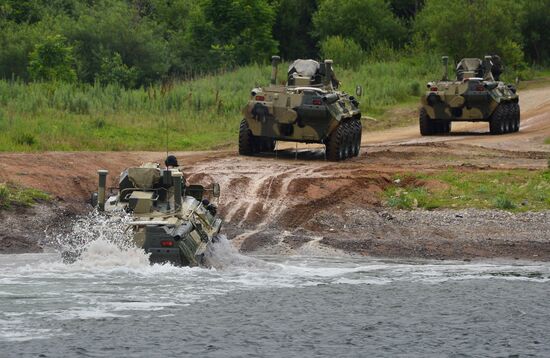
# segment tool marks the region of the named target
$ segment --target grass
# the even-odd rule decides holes
[[[550,144],[550,137],[549,137],[545,139],[544,144]]]
[[[7,209],[14,207],[28,207],[34,205],[36,202],[49,200],[50,196],[43,192],[35,189],[25,188],[20,187],[10,183],[0,183],[0,210]]]
[[[248,100],[251,88],[269,83],[270,65],[250,65],[230,72],[207,76],[194,80],[175,82],[148,88],[128,90],[116,85],[107,86],[58,83],[29,83],[0,80],[0,151],[93,150],[119,151],[124,150],[166,150],[166,132],[168,132],[168,150],[202,150],[235,145],[242,109]],[[379,62],[373,61],[364,63],[356,70],[344,70],[335,65],[335,70],[345,92],[354,93],[356,85],[362,85],[364,94],[360,99],[363,115],[377,119],[364,121],[368,131],[413,123],[416,119],[415,109],[426,82],[440,78],[441,68],[438,55],[424,58],[405,57],[392,61]],[[279,82],[285,79],[287,66],[282,64],[279,73]]]
[[[452,208],[461,209],[465,208],[498,209],[513,211],[534,211],[550,209],[550,170],[530,171],[520,169],[504,171],[458,172],[453,170],[441,173],[429,174],[405,173],[394,177],[394,184],[388,187],[384,193],[386,206],[404,209],[420,208],[430,210],[440,208]]]
[[[270,69],[269,65],[251,65],[231,72],[208,76],[199,79],[143,89],[129,90],[113,85],[108,86],[55,83],[24,83],[16,81],[0,81],[0,151],[91,150],[166,150],[166,128],[168,128],[170,150],[200,150],[235,144],[242,110],[249,97],[250,88],[269,83]],[[384,123],[386,110],[399,104],[416,102],[425,82],[439,75],[438,58],[412,59],[389,62],[376,62],[364,64],[356,71],[335,69],[345,91],[354,94],[356,85],[362,85],[365,94],[359,99],[364,115],[379,117]],[[286,74],[286,65],[281,65],[278,78],[283,81]]]

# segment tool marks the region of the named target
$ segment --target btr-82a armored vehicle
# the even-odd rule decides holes
[[[169,263],[180,266],[206,265],[204,254],[209,245],[216,239],[221,227],[222,221],[217,215],[215,206],[202,197],[206,191],[211,191],[213,197],[219,197],[220,193],[219,185],[215,184],[207,189],[199,185],[186,185],[181,172],[176,169],[160,170],[158,164],[151,163],[138,167],[128,168],[121,174],[117,193],[106,199],[106,183],[107,171],[99,170],[99,190],[92,200],[100,212],[116,214],[122,210],[129,212],[132,218],[127,229],[132,230],[134,244],[138,247],[143,248],[149,255],[150,263]]]
[[[456,80],[451,82],[448,78],[448,57],[442,57],[444,68],[444,74],[441,81],[427,83],[428,90],[421,98],[421,106],[419,116],[420,133],[424,135],[445,134],[451,132],[451,122],[460,121],[489,122],[490,134],[501,134],[519,131],[520,126],[520,118],[519,97],[513,85],[498,80],[502,69],[499,56],[485,56],[483,61],[476,58],[464,58],[458,64],[456,70]]]
[[[240,124],[239,141],[239,155],[253,155],[260,152],[274,152],[276,141],[283,141],[326,144],[326,157],[330,160],[336,161],[359,155],[362,130],[360,119],[361,115],[358,102],[354,97],[342,92],[338,91],[339,83],[333,72],[331,60],[325,60],[323,64],[313,60],[297,60],[289,66],[287,85],[277,85],[277,67],[281,59],[277,56],[272,56],[272,64],[271,85],[261,88],[254,88],[251,92],[251,97],[243,112],[244,118]],[[359,86],[356,94],[361,95]]]

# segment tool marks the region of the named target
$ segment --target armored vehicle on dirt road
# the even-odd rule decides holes
[[[451,122],[458,121],[489,122],[490,134],[502,134],[519,131],[520,126],[520,118],[519,97],[513,85],[499,81],[502,65],[498,56],[485,56],[484,60],[473,58],[462,59],[458,64],[456,70],[456,80],[452,81],[448,79],[448,57],[442,57],[444,68],[444,74],[441,81],[427,83],[428,90],[421,98],[421,106],[419,116],[420,133],[424,135],[445,134],[451,132]]]
[[[276,141],[283,141],[325,144],[327,159],[336,161],[359,155],[362,130],[360,119],[361,115],[358,101],[352,96],[338,90],[340,84],[333,72],[331,60],[325,60],[323,64],[313,60],[297,60],[290,65],[286,85],[277,85],[277,68],[281,58],[277,56],[272,56],[272,64],[271,85],[261,88],[254,88],[251,92],[251,97],[243,112],[244,118],[240,124],[239,141],[239,155],[253,155],[260,152],[274,152]],[[363,90],[358,86],[357,95]]]
[[[217,208],[202,196],[209,190],[214,198],[220,197],[220,189],[218,184],[213,184],[211,189],[198,185],[186,185],[181,172],[177,169],[169,169],[161,170],[155,162],[138,167],[127,168],[120,176],[117,193],[106,199],[106,183],[107,171],[99,170],[99,190],[94,200],[99,211],[115,215],[123,210],[131,214],[128,230],[132,230],[134,244],[144,249],[149,255],[151,263],[169,263],[180,266],[190,266],[205,265],[204,253],[210,244],[216,240],[223,221],[217,216]]]

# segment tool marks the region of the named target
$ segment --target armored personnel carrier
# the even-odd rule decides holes
[[[250,99],[243,111],[244,118],[241,122],[239,134],[239,155],[252,155],[262,152],[274,152],[276,141],[315,143],[325,144],[327,159],[336,161],[359,155],[361,140],[361,114],[358,101],[352,96],[338,90],[339,82],[334,75],[331,60],[325,60],[323,64],[313,60],[297,60],[290,65],[286,85],[277,85],[277,71],[280,60],[279,56],[272,56],[271,85],[252,89]],[[359,86],[356,95],[361,95]]]
[[[427,83],[428,90],[421,98],[421,106],[419,116],[420,135],[448,134],[451,130],[451,122],[458,121],[489,122],[490,134],[501,134],[520,131],[520,118],[519,97],[514,86],[498,80],[502,69],[499,56],[485,56],[483,61],[476,58],[466,58],[461,60],[456,67],[456,81],[448,80],[448,57],[444,56],[442,59],[444,67],[444,74],[441,81]]]
[[[107,171],[99,170],[99,190],[92,200],[100,212],[115,214],[123,210],[131,214],[132,218],[128,228],[132,232],[135,245],[144,249],[149,255],[151,263],[169,263],[180,266],[190,266],[205,265],[204,254],[207,248],[216,238],[223,222],[217,215],[216,207],[203,197],[206,192],[211,192],[211,196],[217,198],[220,194],[219,184],[213,184],[211,188],[206,188],[200,185],[186,185],[181,172],[176,169],[161,170],[156,163],[126,169],[120,176],[117,193],[106,198],[106,185]]]

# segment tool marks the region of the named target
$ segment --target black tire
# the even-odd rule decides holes
[[[351,123],[352,123],[353,133],[353,141],[352,152],[352,156],[355,157],[359,155],[360,148],[361,132],[360,123],[357,119],[353,119]]]
[[[355,132],[354,127],[352,121],[346,121],[348,122],[344,123],[346,132],[345,143],[345,149],[344,154],[346,159],[349,158],[353,157],[355,136]]]
[[[434,124],[424,108],[421,108],[419,114],[419,121],[420,133],[422,136],[433,135],[435,132]]]
[[[359,156],[359,155],[361,151],[362,131],[362,125],[360,119],[356,119],[355,122],[357,130],[357,136],[356,143],[355,156]]]
[[[249,156],[253,155],[258,152],[258,144],[255,136],[253,136],[250,130],[246,118],[241,121],[239,132],[239,155],[245,155]]]
[[[276,141],[274,139],[270,138],[262,138],[262,140],[261,151],[270,153],[274,152],[275,148]]]
[[[343,153],[343,146],[345,145],[344,141],[345,129],[342,122],[334,131],[330,134],[326,143],[326,156],[328,160],[334,161],[338,161],[343,159],[342,155]]]
[[[490,129],[490,133],[494,135],[503,134],[505,127],[504,122],[506,121],[508,112],[506,103],[500,103],[491,116],[489,123]]]
[[[516,103],[509,103],[508,106],[508,112],[509,132],[507,133],[511,133],[516,132],[516,116],[517,118],[516,109]]]
[[[514,124],[514,132],[518,132],[520,128],[520,108],[518,103],[513,103],[512,106],[513,110]]]
[[[449,121],[444,121],[439,124],[440,125],[440,129],[439,133],[442,134],[449,134],[451,130],[451,122]]]

